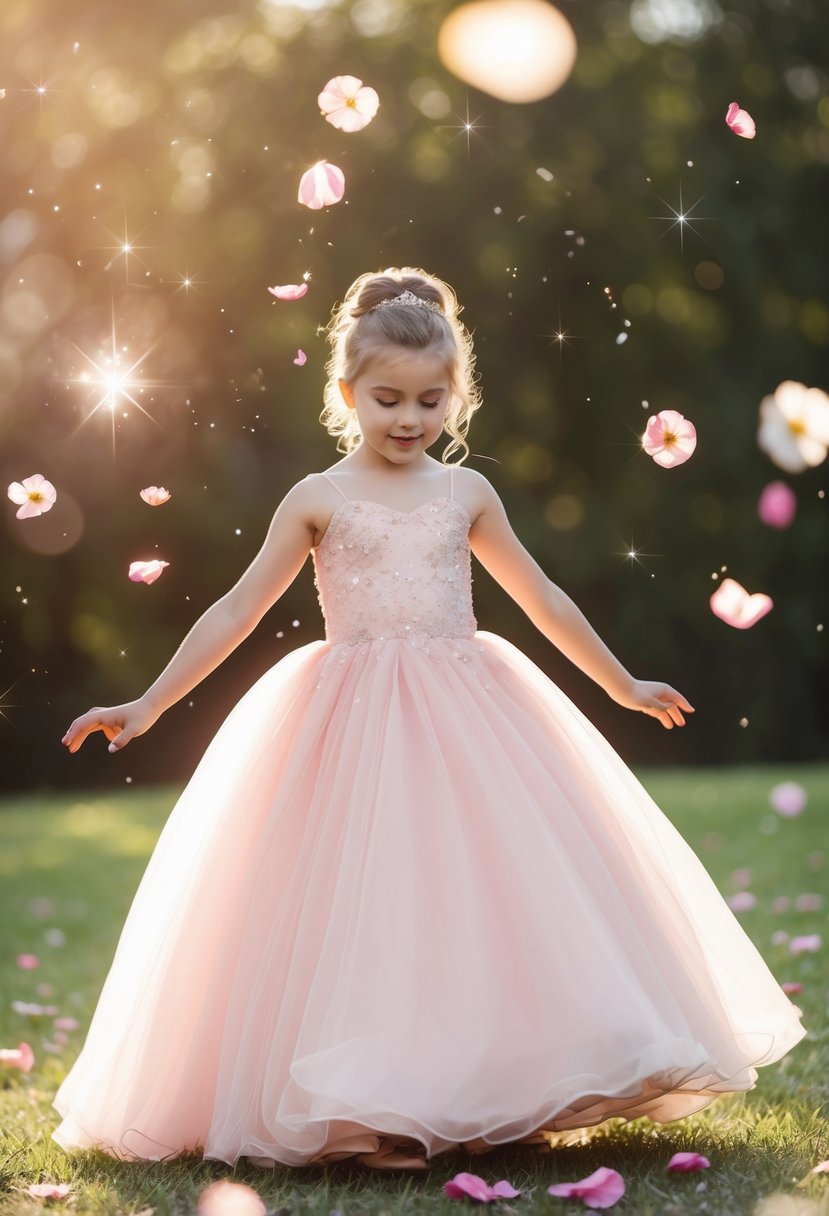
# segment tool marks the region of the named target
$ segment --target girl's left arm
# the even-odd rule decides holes
[[[470,545],[478,560],[517,603],[541,632],[587,675],[600,685],[612,699],[624,707],[641,711],[656,718],[668,729],[685,724],[683,712],[694,712],[693,707],[681,693],[665,683],[635,679],[611,652],[570,597],[549,579],[513,531],[500,498],[488,480],[476,472],[468,470],[477,483],[474,489],[481,509],[475,516],[469,535]]]

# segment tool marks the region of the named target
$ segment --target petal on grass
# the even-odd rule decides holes
[[[710,1161],[705,1157],[695,1152],[677,1152],[671,1158],[668,1163],[666,1168],[671,1171],[683,1172],[687,1172],[710,1167]]]
[[[621,1175],[615,1170],[605,1167],[600,1167],[589,1176],[574,1183],[555,1184],[548,1186],[547,1193],[554,1196],[582,1198],[586,1206],[593,1208],[608,1208],[617,1202],[625,1192],[625,1185]]]

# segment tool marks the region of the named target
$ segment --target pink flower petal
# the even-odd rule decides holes
[[[488,1202],[493,1198],[492,1190],[482,1177],[466,1172],[462,1172],[455,1175],[454,1178],[445,1183],[443,1189],[446,1195],[452,1198],[469,1197],[484,1202]]]
[[[273,294],[276,298],[285,301],[295,301],[304,297],[308,291],[308,283],[304,282],[301,284],[291,284],[269,287],[268,291]]]
[[[749,594],[742,585],[730,578],[725,578],[711,596],[709,601],[712,612],[718,617],[734,628],[745,629],[752,626],[772,609],[774,603],[769,596],[761,593]]]
[[[805,807],[807,799],[806,793],[802,786],[795,782],[783,782],[773,787],[769,795],[769,801],[771,805],[777,812],[785,817],[797,817]]]
[[[0,1062],[9,1067],[16,1068],[23,1072],[30,1072],[34,1064],[34,1054],[29,1044],[21,1041],[16,1049],[0,1049]]]
[[[362,81],[355,77],[343,74],[330,80],[319,95],[318,102],[321,112],[329,123],[347,133],[358,131],[367,125],[375,115],[379,107],[379,98],[377,92],[371,87],[362,85]]]
[[[683,463],[691,456],[696,446],[696,430],[693,424],[676,410],[665,410],[649,418],[642,440],[644,451],[654,459],[655,463],[667,468]]]
[[[57,1017],[53,1023],[54,1028],[60,1030],[73,1030],[78,1028],[79,1024],[78,1020],[71,1016]]]
[[[40,960],[36,955],[29,953],[25,953],[16,955],[16,962],[19,968],[26,970],[35,970],[39,965]]]
[[[695,1152],[677,1152],[671,1158],[668,1163],[666,1168],[671,1171],[686,1172],[710,1167],[710,1161],[705,1157]]]
[[[829,1173],[829,1159],[827,1159],[817,1165],[813,1167],[810,1173]]]
[[[170,500],[171,494],[163,487],[153,486],[149,486],[139,492],[142,500],[152,506],[161,505]]]
[[[756,133],[756,125],[754,120],[748,112],[740,108],[737,102],[731,102],[728,108],[725,120],[730,129],[736,134],[744,138],[753,139]]]
[[[813,953],[819,951],[822,946],[822,939],[820,934],[810,934],[793,937],[789,943],[789,949],[791,954],[796,955],[803,953]]]
[[[797,897],[795,901],[795,907],[797,911],[815,912],[821,910],[823,906],[823,897],[818,894],[806,893]]]
[[[578,1197],[583,1199],[586,1206],[593,1208],[606,1208],[612,1206],[625,1193],[625,1185],[621,1176],[617,1171],[601,1166],[591,1175],[577,1182],[550,1185],[547,1189],[548,1194],[561,1197]]]
[[[493,1195],[503,1198],[516,1198],[521,1194],[521,1190],[517,1190],[506,1180],[500,1180],[493,1185],[491,1189]]]
[[[787,995],[795,995],[801,993],[803,990],[803,984],[795,981],[792,981],[781,984],[782,991]]]
[[[7,495],[14,503],[22,504],[16,514],[16,518],[21,519],[39,515],[50,509],[56,500],[57,494],[54,486],[41,474],[35,474],[19,482],[12,483],[8,486]]]
[[[131,563],[129,569],[129,578],[133,581],[140,581],[149,584],[153,583],[160,576],[164,568],[170,564],[165,561],[154,560],[152,561],[136,561]]]
[[[59,1184],[47,1182],[48,1183],[31,1184],[26,1189],[26,1193],[35,1198],[46,1200],[58,1200],[63,1199],[72,1193],[72,1187],[68,1184]]]
[[[790,901],[789,897],[783,896],[775,898],[772,902],[771,909],[772,913],[779,915],[788,911],[790,907]]]
[[[227,1180],[219,1180],[206,1186],[197,1200],[196,1216],[266,1216],[266,1205],[256,1191],[244,1184],[234,1183]]]
[[[297,356],[293,359],[293,363],[298,366],[304,366],[307,361],[307,357],[304,351],[303,352],[300,348],[297,352]]]
[[[757,901],[756,897],[751,892],[745,891],[741,891],[729,897],[726,902],[733,912],[750,910],[756,907]]]
[[[767,525],[781,530],[789,527],[795,516],[797,508],[797,499],[790,487],[781,481],[773,481],[765,486],[760,495],[757,506],[758,515],[761,521]]]
[[[302,175],[298,192],[298,201],[311,209],[319,209],[338,203],[344,195],[345,179],[342,170],[323,159],[318,162]]]

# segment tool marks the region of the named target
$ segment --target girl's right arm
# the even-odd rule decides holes
[[[163,712],[189,692],[211,672],[250,634],[264,614],[282,595],[298,575],[313,544],[319,501],[315,494],[313,479],[295,484],[275,512],[261,549],[237,583],[198,619],[165,669],[138,700],[114,707],[95,707],[74,720],[61,741],[72,752],[78,751],[87,735],[101,729],[110,741],[109,752],[120,750],[134,737],[147,731]]]

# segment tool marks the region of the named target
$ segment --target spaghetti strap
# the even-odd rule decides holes
[[[454,499],[453,482],[454,466],[450,464],[449,473],[449,487],[450,491],[449,498]]]
[[[329,482],[337,491],[345,501],[348,501],[347,497],[344,493],[328,475],[328,474],[322,471],[321,476],[325,477]]]

